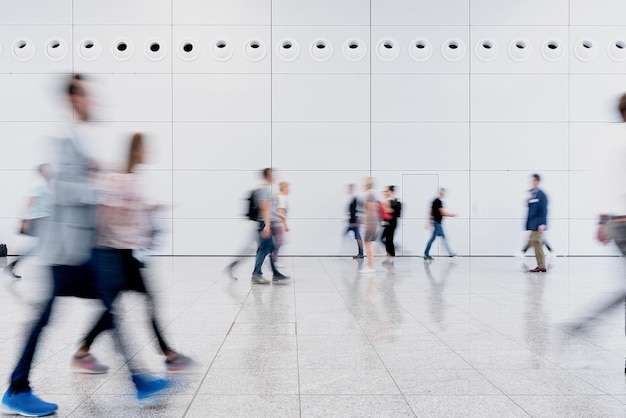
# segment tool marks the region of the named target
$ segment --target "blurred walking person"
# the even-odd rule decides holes
[[[444,217],[455,217],[456,215],[444,209],[443,204],[443,200],[446,195],[446,189],[440,187],[438,197],[433,200],[429,214],[430,224],[429,226],[432,227],[432,235],[426,247],[424,254],[424,259],[432,261],[433,259],[430,255],[431,247],[437,237],[441,238],[450,257],[456,257],[456,254],[450,247],[443,229],[442,223]]]
[[[274,240],[274,248],[272,254],[272,258],[276,267],[283,268],[284,266],[278,262],[279,251],[285,241],[285,233],[290,230],[287,220],[288,204],[288,196],[290,192],[290,184],[284,181],[279,183],[279,192],[275,195],[273,200],[272,221],[272,233]]]
[[[51,164],[41,164],[38,168],[38,178],[31,188],[27,197],[26,214],[21,222],[20,233],[33,237],[38,238],[38,243],[27,251],[23,252],[21,256],[8,265],[5,269],[5,272],[14,278],[20,280],[21,276],[15,272],[16,266],[26,258],[36,253],[40,247],[41,242],[40,238],[47,225],[52,210],[53,198],[53,193],[51,183],[53,175],[53,170]]]
[[[42,248],[42,257],[51,265],[52,281],[51,292],[32,328],[27,338],[20,357],[10,377],[10,384],[2,399],[2,412],[30,416],[44,416],[52,414],[58,409],[58,405],[44,401],[33,393],[29,381],[30,370],[41,333],[48,323],[56,296],[74,296],[96,298],[102,300],[107,310],[111,311],[116,296],[120,289],[119,277],[103,277],[96,272],[95,264],[99,263],[102,269],[108,268],[107,261],[94,259],[96,189],[93,180],[98,169],[97,165],[87,154],[87,134],[84,126],[90,119],[90,101],[84,84],[80,76],[74,74],[68,82],[65,93],[76,119],[71,121],[67,137],[58,142],[58,157],[54,187],[54,203],[49,225],[45,233]],[[126,352],[118,328],[114,327],[113,334],[117,347],[123,353],[132,374],[137,391],[138,398],[142,399],[152,395],[165,387],[166,383],[160,380],[148,380],[138,375],[129,356]]]
[[[385,246],[386,250],[387,260],[383,261],[383,265],[391,266],[393,265],[396,254],[394,242],[394,237],[397,227],[398,219],[401,214],[401,204],[395,195],[395,186],[391,185],[385,191],[385,198],[383,202],[383,209],[388,215],[388,220],[384,221],[384,227],[381,239],[382,242]]]
[[[360,259],[364,258],[363,241],[360,232],[360,225],[359,212],[363,206],[355,193],[355,184],[348,184],[348,193],[351,198],[348,207],[348,225],[344,233],[344,236],[350,234],[348,233],[353,232],[355,241],[356,241],[358,249],[358,254],[352,257],[355,259]]]
[[[614,138],[609,138],[617,142],[606,149],[600,165],[597,169],[600,183],[595,186],[601,191],[598,204],[602,211],[599,217],[596,233],[597,240],[604,245],[614,242],[621,254],[626,256],[626,163],[626,124],[621,124],[613,128],[617,130]],[[614,290],[609,298],[582,319],[571,324],[569,330],[575,333],[586,331],[593,321],[617,307],[626,305],[626,280],[624,280],[618,289]],[[618,107],[622,121],[626,123],[626,94],[623,94],[619,102]],[[625,374],[626,372],[626,360],[625,362]]]
[[[258,209],[258,216],[257,214],[259,243],[255,259],[255,264],[251,279],[253,284],[270,284],[269,280],[263,277],[262,272],[262,268],[265,258],[269,255],[271,269],[273,273],[273,277],[272,281],[275,283],[284,281],[290,278],[280,272],[275,265],[271,255],[274,249],[274,242],[272,234],[271,214],[272,210],[272,190],[271,192],[273,177],[271,168],[267,168],[262,171],[263,180],[257,189],[253,192],[252,197],[255,201],[255,205]]]
[[[364,225],[365,229],[364,234],[364,244],[367,260],[367,266],[359,271],[363,274],[373,273],[375,272],[374,263],[374,253],[373,244],[377,239],[378,226],[380,222],[380,207],[379,202],[375,195],[373,190],[374,184],[374,178],[368,177],[365,181],[364,187],[365,191],[364,202]]]
[[[130,142],[126,173],[115,173],[107,176],[99,201],[98,222],[98,235],[97,239],[98,251],[109,250],[107,258],[118,263],[117,273],[124,277],[124,290],[131,290],[144,294],[147,300],[152,328],[162,354],[166,357],[165,362],[168,373],[182,372],[193,363],[189,357],[175,351],[166,341],[157,318],[154,298],[145,282],[140,263],[134,253],[145,248],[151,243],[153,233],[152,212],[160,209],[161,205],[149,204],[143,195],[138,175],[135,171],[137,165],[145,163],[146,152],[142,134],[136,132]],[[72,358],[71,365],[73,370],[80,373],[97,374],[106,372],[108,367],[100,364],[90,352],[90,347],[99,334],[113,327],[113,314],[107,309],[100,319],[86,336],[81,345]]]
[[[539,187],[541,179],[539,174],[532,174],[532,181],[533,185],[528,200],[528,211],[526,229],[531,231],[528,243],[526,248],[533,246],[537,262],[537,266],[529,271],[534,273],[547,271],[543,249],[544,242],[542,238],[543,234],[547,227],[548,199],[546,195]]]

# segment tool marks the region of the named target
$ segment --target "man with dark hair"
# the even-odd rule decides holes
[[[361,204],[355,193],[355,184],[348,184],[348,193],[350,196],[350,202],[348,206],[348,225],[345,231],[344,235],[348,234],[352,231],[358,247],[358,254],[352,257],[355,259],[360,259],[364,258],[363,247],[363,243],[360,232],[360,220],[358,214]]]
[[[262,266],[266,257],[272,254],[274,247],[271,224],[272,198],[272,192],[271,188],[273,179],[271,168],[265,168],[262,172],[263,179],[261,185],[254,191],[254,197],[258,206],[258,213],[257,220],[259,224],[258,228],[259,238],[259,246],[256,253],[255,264],[251,280],[253,284],[268,284],[271,282],[262,276]],[[270,258],[270,264],[273,274],[273,283],[281,282],[290,278],[277,270],[271,256]]]
[[[528,199],[528,214],[527,218],[526,229],[531,231],[527,247],[533,246],[537,262],[537,266],[529,271],[534,273],[539,272],[547,272],[544,255],[542,233],[546,230],[547,226],[548,200],[547,196],[539,187],[541,177],[537,174],[532,174],[532,182],[533,186]]]
[[[430,255],[430,250],[432,245],[438,236],[442,239],[450,257],[456,257],[456,254],[451,249],[448,243],[442,226],[443,218],[446,217],[454,217],[457,215],[447,211],[443,207],[443,200],[446,194],[446,189],[440,187],[438,197],[433,200],[429,214],[430,226],[432,227],[433,231],[432,235],[426,247],[424,254],[424,259],[430,261],[434,260]]]

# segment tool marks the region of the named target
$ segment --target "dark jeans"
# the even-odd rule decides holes
[[[160,348],[163,353],[170,349],[163,336],[159,325],[157,321],[153,295],[146,288],[145,284],[138,260],[133,257],[131,250],[118,250],[122,258],[124,274],[125,290],[130,290],[145,294],[149,307],[152,327]],[[110,310],[105,310],[99,320],[83,340],[84,344],[90,347],[99,334],[113,328],[113,316]]]
[[[360,226],[357,224],[349,224],[344,234],[345,235],[347,235],[351,230],[354,234],[354,237],[357,242],[358,248],[358,255],[362,256],[363,255],[363,251],[362,238],[360,232]]]
[[[51,271],[53,280],[51,293],[46,301],[40,314],[33,325],[26,341],[20,358],[10,378],[10,393],[24,392],[30,390],[29,379],[30,370],[40,335],[48,323],[56,296],[73,296],[95,298],[99,296],[95,268],[95,258],[93,257],[87,263],[79,266],[52,266]]]
[[[266,257],[269,255],[271,255],[274,249],[274,244],[273,237],[270,232],[270,237],[264,238],[261,233],[265,226],[265,224],[262,220],[259,224],[259,228],[258,232],[259,238],[259,246],[256,255],[255,264],[254,268],[253,275],[262,275],[262,266]],[[271,256],[270,261],[271,268],[274,274],[278,273]]]
[[[384,228],[381,238],[382,243],[386,246],[386,252],[388,256],[395,257],[396,253],[395,252],[394,237],[395,231],[397,227],[397,222],[391,220]]]

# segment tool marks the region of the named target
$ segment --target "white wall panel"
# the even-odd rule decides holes
[[[3,181],[0,187],[0,191],[3,197],[3,204],[0,208],[0,218],[21,218],[25,215],[26,199],[26,195],[30,190],[33,183],[37,178],[37,173],[35,168],[20,170],[1,170],[0,173],[4,179],[10,179],[10,181]]]
[[[166,121],[172,119],[172,80],[170,75],[160,74],[102,74],[91,79],[92,95],[95,105],[94,120],[101,121]]]
[[[173,224],[173,255],[237,255],[244,246],[248,244],[249,238],[251,235],[249,222],[240,219],[174,219]],[[245,277],[243,272],[241,272],[242,277]]]
[[[272,5],[273,25],[280,25],[308,26],[315,25],[321,26],[338,25],[370,25],[370,7],[369,3],[361,0],[346,0],[339,2],[332,0],[302,0],[298,1],[286,0],[273,0]]]
[[[0,2],[0,25],[38,25],[55,24],[59,25],[72,23],[72,14],[73,0],[62,0],[38,2],[34,8],[33,2],[15,2],[7,0]]]
[[[331,124],[317,123],[278,123],[273,125],[272,134],[272,165],[281,170],[356,170],[367,171],[370,166],[370,125],[363,123],[335,123]]]
[[[478,122],[568,122],[568,75],[472,75],[471,84],[471,92],[472,120]],[[531,107],[527,101],[533,102]],[[520,99],[526,96],[530,99]]]
[[[617,107],[619,99],[624,92],[623,86],[626,84],[626,76],[622,75],[571,75],[570,88],[570,101],[571,105],[570,116],[572,122],[615,122],[622,121]]]
[[[365,75],[315,75],[277,74],[273,76],[272,97],[272,108],[273,120],[277,122],[366,122],[369,118],[369,77]]]
[[[291,171],[281,170],[279,166],[275,174],[275,182],[286,181],[290,183],[290,189],[288,213],[288,217],[292,219],[310,219],[329,218],[342,219],[346,218],[348,198],[346,190],[347,185],[353,183],[359,185],[363,185],[363,179],[370,174],[366,171]]]
[[[175,140],[173,144],[173,165],[175,170],[260,170],[271,165],[271,156],[272,144],[270,123],[201,123],[174,123],[173,130]]]
[[[3,51],[0,55],[0,73],[53,73],[70,72],[72,67],[72,31],[69,25],[59,25],[57,26],[42,26],[33,31],[33,26],[0,26],[0,43]],[[51,59],[47,56],[48,46],[53,40],[59,43],[58,51],[65,50],[63,54]],[[33,56],[27,59],[15,54],[27,53],[27,48],[30,52],[23,57]],[[27,41],[29,45],[19,48],[23,41]]]
[[[345,220],[341,219],[293,219],[290,223],[291,231],[287,234],[285,246],[281,249],[281,254],[286,255],[302,254],[311,255],[353,255],[355,252],[354,240],[348,244],[349,239],[345,238],[346,242],[344,242]]]
[[[499,123],[495,124],[479,123],[472,123],[471,128],[471,166],[473,170],[524,170],[529,171],[552,170],[568,170],[569,144],[568,139],[569,129],[568,124],[564,123],[555,124],[549,123],[538,124],[530,123]]]
[[[233,74],[197,75],[193,74],[187,75],[174,75],[174,121],[204,121],[227,122],[239,121],[254,122],[264,122],[270,120],[270,75],[254,74],[241,75]]]
[[[471,17],[470,21],[472,25],[500,25],[504,26],[511,25],[567,25],[569,22],[569,0],[554,0],[547,2],[540,0],[526,0],[523,2],[512,0],[503,0],[495,2],[488,0],[473,0],[470,2],[471,12]]]
[[[74,46],[71,51],[74,55],[74,72],[85,73],[168,73],[172,72],[171,53],[171,26],[107,26],[75,25],[73,34]],[[165,50],[164,58],[157,61],[150,59],[146,53],[152,40],[158,40]],[[90,41],[95,42],[100,50],[98,57],[92,60],[89,56],[86,60],[81,53],[81,44]],[[123,60],[118,59],[115,54],[120,53],[117,49],[117,44],[122,41],[126,43],[128,55],[122,56]]]
[[[377,26],[372,28],[372,73],[434,73],[438,74],[453,73],[465,73],[469,72],[470,53],[469,28],[465,26]],[[399,53],[397,58],[391,61],[386,61],[378,57],[377,51],[381,42],[390,39],[394,40],[398,43]],[[419,40],[428,42],[432,51],[430,58],[418,61],[413,58],[409,50],[417,48],[413,43]],[[443,53],[444,46],[451,40],[460,41],[459,49],[464,48],[465,52],[459,59],[451,60],[447,59]]]
[[[387,0],[371,0],[372,16],[372,25],[469,25],[469,0],[443,0],[435,2],[427,0],[402,0],[391,2]]]
[[[224,1],[188,0],[177,0],[172,2],[173,18],[174,25],[270,25],[271,19],[271,0],[232,0]]]
[[[410,123],[397,124],[389,123],[374,123],[372,127],[372,139],[371,158],[373,170],[405,170],[409,171],[420,170],[469,170],[469,123],[452,123],[448,124],[432,123],[422,123],[418,124]]]
[[[527,205],[526,201],[531,184],[531,172],[521,171],[493,171],[489,172],[472,172],[471,182],[472,217],[480,219],[490,218],[495,219],[526,219],[527,213]],[[541,189],[546,193],[549,202],[548,211],[548,219],[562,218],[567,220],[569,195],[568,174],[565,170],[539,173],[542,177]]]
[[[597,2],[590,2],[583,0],[570,0],[570,24],[575,25],[623,25],[624,23],[622,16],[626,15],[626,3],[620,0],[605,0]]]
[[[369,26],[272,26],[272,43],[270,51],[273,57],[272,68],[273,73],[369,73],[370,60],[369,56],[371,49],[369,44],[370,30]],[[277,54],[277,49],[283,40],[290,40],[296,43],[299,50],[299,57],[292,61],[286,61]],[[366,51],[361,60],[351,61],[344,56],[344,47],[346,43],[357,38]],[[314,45],[318,40],[328,41],[325,50],[331,50],[332,54],[324,61],[317,61],[311,53],[316,49]]]
[[[593,219],[597,221],[599,215],[610,208],[603,208],[602,200],[602,194],[606,190],[598,183],[599,173],[592,171],[583,171],[579,172],[573,171],[570,174],[571,189],[569,207],[570,205],[570,218],[574,219],[581,218]]]
[[[257,186],[260,180],[260,169],[256,171],[234,171],[230,172],[208,171],[187,171],[183,172],[177,171],[173,173],[174,185],[174,198],[173,207],[174,218],[209,219],[239,219],[244,217],[247,209],[247,198],[250,191]]]
[[[555,73],[569,73],[569,32],[567,27],[561,26],[540,27],[518,26],[473,26],[471,30],[472,44],[467,46],[472,58],[472,74],[491,73],[540,73],[544,74]],[[528,53],[527,58],[521,60],[521,56],[514,55],[521,52],[516,46],[519,40],[525,44],[524,53]],[[489,52],[496,52],[493,58],[481,50],[485,41],[491,42],[492,47]],[[555,47],[554,51],[546,45],[552,42]],[[559,50],[558,55],[554,52]],[[513,52],[509,52],[511,48]]]
[[[173,31],[173,38],[172,51],[174,59],[174,72],[179,73],[226,73],[230,74],[247,73],[270,73],[271,59],[271,29],[267,26],[174,26]],[[261,48],[265,48],[265,55],[261,58],[252,60],[248,58],[245,52],[246,45],[252,41],[258,41]],[[214,53],[214,46],[220,41],[225,41],[232,54],[228,59]],[[185,53],[183,47],[188,43],[194,47],[189,53]]]
[[[22,121],[26,122],[43,121],[53,121],[58,120],[67,113],[65,98],[60,94],[65,78],[59,75],[39,74],[0,74],[0,90],[3,98],[0,102],[0,113],[3,121]]]
[[[570,170],[597,170],[604,161],[614,145],[619,144],[626,136],[625,127],[623,124],[601,123],[578,123],[570,125]]]
[[[88,0],[73,0],[73,22],[76,24],[143,24],[162,25],[171,23],[171,0],[152,0],[148,3],[140,0],[110,0],[106,2],[92,2]]]
[[[18,122],[2,122],[0,125],[0,141],[2,149],[0,153],[0,169],[5,170],[16,170],[34,168],[41,163],[51,161],[52,139],[61,129],[63,123],[46,122],[40,123]],[[10,181],[0,183],[10,188]]]
[[[465,75],[406,75],[372,75],[372,122],[466,122],[469,118],[469,77]]]

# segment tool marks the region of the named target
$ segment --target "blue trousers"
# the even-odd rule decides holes
[[[443,241],[447,251],[449,255],[454,255],[454,252],[450,248],[446,239],[441,223],[433,221],[433,232],[431,238],[428,243],[424,253],[424,257],[429,257],[430,250],[432,245],[437,237],[441,237]]]

